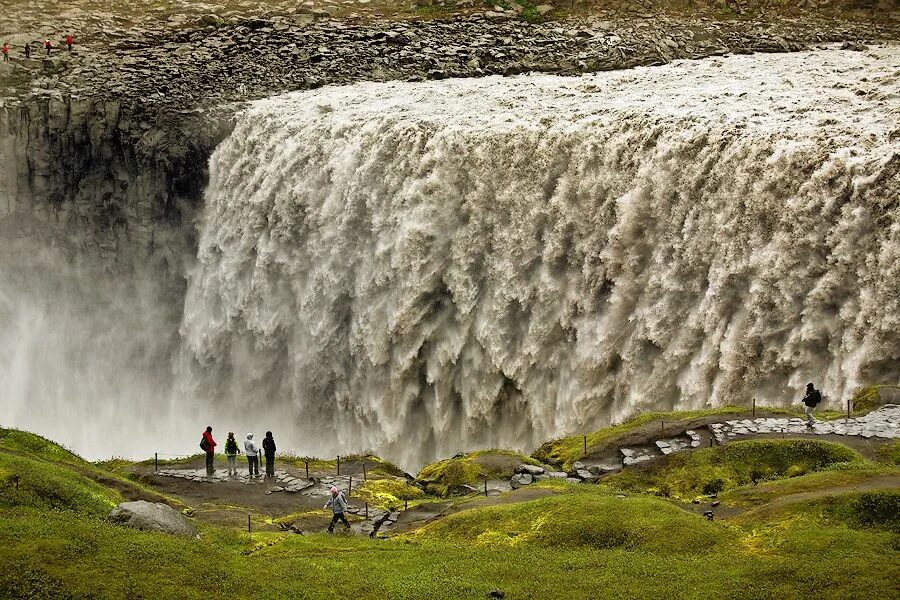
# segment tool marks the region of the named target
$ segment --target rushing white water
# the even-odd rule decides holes
[[[640,411],[749,401],[794,402],[803,383],[816,380],[832,402],[840,402],[861,382],[900,381],[900,49],[888,48],[863,53],[824,51],[799,54],[731,57],[575,78],[533,76],[419,83],[370,83],[280,96],[252,104],[213,157],[196,264],[184,306],[182,377],[228,409],[290,406],[293,418],[277,425],[291,432],[291,446],[321,453],[371,448],[410,464],[472,446],[529,447],[548,437],[606,423]]]

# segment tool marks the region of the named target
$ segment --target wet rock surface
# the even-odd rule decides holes
[[[623,68],[734,53],[795,51],[826,42],[841,42],[862,50],[866,44],[899,37],[893,21],[818,21],[814,19],[750,19],[716,22],[703,18],[656,15],[534,23],[510,20],[487,12],[444,20],[422,21],[375,21],[364,25],[355,21],[283,16],[259,17],[244,15],[197,21],[184,27],[155,29],[134,28],[102,29],[91,34],[70,53],[57,45],[48,57],[34,40],[37,31],[12,35],[13,61],[0,67],[7,104],[37,97],[113,98],[179,110],[258,98],[286,91],[366,80],[417,80],[540,72],[571,74]],[[22,57],[22,47],[31,41],[32,58]],[[152,129],[152,118],[135,125]]]

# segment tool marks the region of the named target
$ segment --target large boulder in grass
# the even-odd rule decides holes
[[[153,503],[142,500],[122,503],[112,510],[109,516],[109,520],[115,523],[146,531],[156,531],[176,535],[194,537],[198,536],[198,531],[180,512],[165,504],[159,503]]]
[[[543,467],[529,464],[521,464],[515,468],[515,473],[518,474],[529,474],[527,475],[535,476],[544,474],[545,470]]]

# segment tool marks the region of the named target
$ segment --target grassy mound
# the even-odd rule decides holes
[[[445,497],[465,490],[465,486],[478,487],[485,478],[494,479],[502,479],[512,477],[516,466],[524,463],[538,465],[538,461],[514,451],[493,449],[473,452],[466,455],[443,460],[423,467],[416,478],[423,485],[429,494]]]
[[[883,445],[878,451],[878,460],[887,464],[895,466],[900,466],[900,440],[896,440],[888,444]]]
[[[0,448],[17,454],[30,456],[34,458],[55,462],[87,467],[91,464],[60,445],[38,435],[28,432],[15,429],[0,428]]]
[[[671,455],[643,468],[625,470],[606,479],[606,484],[620,489],[645,492],[672,498],[689,499],[702,494],[716,494],[741,486],[784,477],[795,477],[841,463],[866,464],[861,456],[847,447],[832,443],[810,440],[749,440],[734,442],[724,446]]]
[[[885,396],[893,396],[900,392],[900,385],[895,385],[884,384],[880,385],[871,385],[863,387],[857,390],[852,399],[852,407],[855,412],[868,412],[876,409],[883,405],[887,402]]]
[[[513,546],[528,544],[549,548],[578,548],[639,550],[657,553],[682,553],[707,552],[714,546],[730,539],[727,531],[666,502],[647,497],[623,498],[597,488],[575,489],[563,494],[523,503],[494,506],[464,511],[437,521],[421,530],[417,537],[472,543],[491,546]]]
[[[426,494],[419,488],[410,484],[406,481],[401,479],[378,479],[366,481],[359,489],[354,491],[354,495],[362,501],[386,509],[397,510],[404,507],[406,503],[424,499]]]
[[[864,486],[892,477],[896,478],[898,474],[897,469],[861,462],[835,464],[822,470],[795,477],[773,481],[732,489],[719,496],[720,500],[729,505],[750,508],[766,505],[784,497],[796,494],[813,495],[829,491]]]
[[[588,455],[603,444],[614,438],[628,433],[652,422],[662,420],[673,422],[680,420],[719,415],[725,416],[749,412],[747,407],[729,406],[720,408],[691,411],[659,412],[644,413],[631,418],[620,424],[600,429],[587,434]],[[556,439],[545,443],[532,454],[534,458],[545,463],[559,465],[567,471],[575,461],[585,456],[583,434]],[[766,407],[767,412],[793,415],[798,413],[789,409]]]

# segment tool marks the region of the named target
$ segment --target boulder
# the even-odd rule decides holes
[[[513,489],[517,489],[524,485],[529,485],[533,483],[533,479],[532,475],[525,473],[521,473],[513,476],[510,481],[510,484]]]
[[[568,477],[568,473],[561,471],[551,471],[547,473],[547,477],[554,479],[564,479]]]
[[[584,481],[592,482],[598,480],[598,476],[589,471],[585,469],[580,469],[575,472],[575,477],[576,477]]]
[[[181,535],[193,537],[198,536],[198,531],[181,513],[165,504],[142,501],[123,502],[112,510],[109,516],[109,520],[115,523],[146,531],[157,531],[175,535]]]
[[[527,464],[523,464],[516,467],[514,471],[517,474],[528,474],[532,476],[540,475],[544,474],[545,470],[544,467]]]

